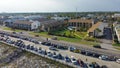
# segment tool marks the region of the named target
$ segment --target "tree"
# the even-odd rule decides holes
[[[98,36],[98,34],[102,31],[98,28],[94,31],[96,31],[96,36]]]
[[[96,30],[97,32],[101,32],[101,31],[98,27]]]

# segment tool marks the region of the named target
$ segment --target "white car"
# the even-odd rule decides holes
[[[120,59],[117,59],[116,62],[120,64]]]
[[[74,65],[75,63],[76,65],[77,61],[72,55],[71,57],[71,61]]]

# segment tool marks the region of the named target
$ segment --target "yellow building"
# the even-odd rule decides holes
[[[68,25],[76,28],[76,30],[81,30],[79,29],[84,28],[89,29],[91,27],[93,27],[91,26],[95,23],[94,22],[93,20],[83,19],[72,19],[68,21]]]

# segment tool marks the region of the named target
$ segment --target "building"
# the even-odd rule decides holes
[[[118,40],[119,44],[120,42],[120,25],[119,23],[116,27],[115,25],[115,30]]]
[[[81,28],[84,28],[89,29],[91,26],[92,28],[92,26],[95,22],[94,21],[90,19],[91,20],[87,19],[72,19],[68,21],[68,26],[73,27],[75,27],[78,32]]]
[[[51,19],[58,20],[69,20],[71,18],[67,17],[61,17],[55,16],[57,17],[51,17]]]
[[[103,32],[104,32],[104,28],[108,26],[108,23],[98,22],[95,24],[90,28],[89,29],[87,32],[89,36],[95,37],[99,37],[104,35]]]
[[[13,26],[11,27],[18,29],[30,30],[34,30],[38,29],[38,28],[40,25],[41,24],[37,21],[33,21],[21,20],[16,20],[13,24]]]
[[[17,20],[27,20],[23,17],[25,16],[9,16],[8,19],[4,20],[3,24],[4,22],[4,26],[11,27],[12,27],[14,22]]]
[[[113,18],[116,20],[120,20],[120,14],[119,13],[115,13],[112,17]]]
[[[47,20],[49,21],[44,21],[40,23],[40,28],[39,26],[40,31],[47,31],[47,32],[59,29],[65,27],[63,26],[67,26],[65,25],[68,24],[63,21],[51,20]]]
[[[4,21],[4,26],[11,27],[13,26],[13,22],[15,22],[15,20],[13,19],[8,19]]]
[[[116,17],[120,17],[120,14],[116,13],[112,16]]]

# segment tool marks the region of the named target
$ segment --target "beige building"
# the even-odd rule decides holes
[[[93,27],[91,26],[95,23],[94,22],[93,20],[83,19],[72,19],[68,21],[68,25],[76,28],[76,30],[81,30],[79,29],[84,28],[89,29],[91,27]]]

